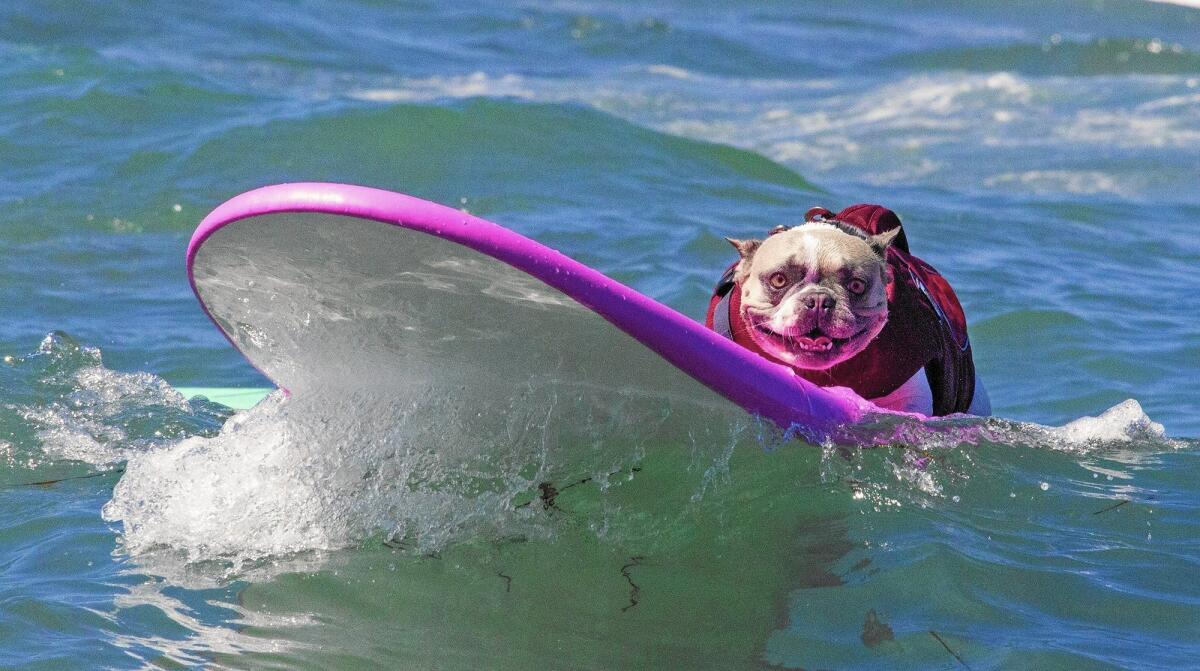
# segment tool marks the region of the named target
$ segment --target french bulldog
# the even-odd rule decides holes
[[[835,216],[821,208],[813,208],[829,215],[810,218],[796,227],[775,227],[765,239],[729,239],[740,258],[718,285],[705,324],[746,347],[794,369],[801,376],[819,385],[849,387],[882,407],[934,415],[964,412],[990,414],[990,401],[976,377],[963,312],[949,284],[935,269],[909,253],[899,221],[891,211],[876,205],[856,205]]]
[[[827,369],[859,353],[881,332],[888,318],[886,287],[890,275],[885,252],[900,229],[870,236],[851,226],[836,223],[811,222],[775,233],[764,240],[730,240],[741,257],[734,274],[741,291],[741,311],[756,344],[776,358],[802,369]]]

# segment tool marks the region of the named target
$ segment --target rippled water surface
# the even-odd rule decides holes
[[[0,5],[0,456],[0,666],[22,668],[866,668],[1189,668],[1200,653],[1200,586],[1200,328],[1200,9],[1135,1],[931,5],[906,3],[612,4],[585,2],[459,6],[371,1],[51,3],[16,0]],[[415,404],[351,394],[318,402],[273,395],[248,412],[181,395],[176,387],[266,387],[200,311],[183,272],[185,242],[204,213],[242,190],[291,179],[363,183],[453,204],[532,236],[698,319],[731,252],[723,237],[757,235],[814,207],[880,201],[901,213],[914,251],[950,277],[968,313],[976,354],[997,418],[863,428],[888,438],[880,449],[789,441],[748,417],[589,385],[587,380],[515,381],[512,396],[466,409],[447,391]]]

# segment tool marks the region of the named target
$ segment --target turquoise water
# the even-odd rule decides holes
[[[5,3],[0,9],[0,309],[0,454],[0,666],[20,668],[892,668],[1183,668],[1200,655],[1200,442],[1200,338],[1197,334],[1200,247],[1200,10],[1148,2],[761,5],[573,3],[446,8],[431,4],[312,0],[302,3]],[[182,267],[186,241],[203,214],[237,192],[282,180],[347,180],[457,205],[530,235],[697,318],[731,252],[722,237],[756,235],[817,205],[883,202],[902,214],[914,251],[952,279],[969,317],[978,361],[999,418],[985,424],[900,427],[889,449],[786,443],[748,418],[613,404],[604,423],[577,422],[535,394],[513,403],[507,426],[538,455],[585,454],[552,464],[554,496],[526,462],[456,473],[428,455],[354,459],[377,432],[347,411],[329,417],[274,397],[247,414],[180,396],[171,387],[265,386],[198,309]],[[420,418],[409,419],[432,446],[453,431]],[[1102,419],[1066,430],[1044,429],[1108,412]]]

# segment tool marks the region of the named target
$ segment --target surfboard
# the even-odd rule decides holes
[[[236,410],[243,410],[251,408],[268,395],[273,390],[262,388],[232,388],[210,387],[178,387],[174,388],[186,399],[191,400],[201,397]]]
[[[470,400],[492,398],[533,381],[570,381],[575,394],[590,390],[632,390],[640,395],[724,408],[730,406],[815,438],[882,410],[846,389],[817,388],[785,367],[763,359],[678,312],[557,251],[502,226],[453,208],[394,192],[348,184],[291,183],[264,187],[236,196],[213,210],[198,226],[187,248],[186,264],[191,285],[204,311],[248,361],[277,385],[294,395],[339,389],[369,390],[382,394],[446,394]],[[466,413],[469,401],[454,407]]]

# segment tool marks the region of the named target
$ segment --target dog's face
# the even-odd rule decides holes
[[[741,287],[741,314],[754,341],[767,353],[800,369],[826,369],[859,353],[879,334],[887,320],[887,295],[888,266],[885,261],[886,250],[900,229],[869,237],[853,229],[827,223],[809,223],[773,234],[763,240],[730,240],[742,257],[734,274]]]

